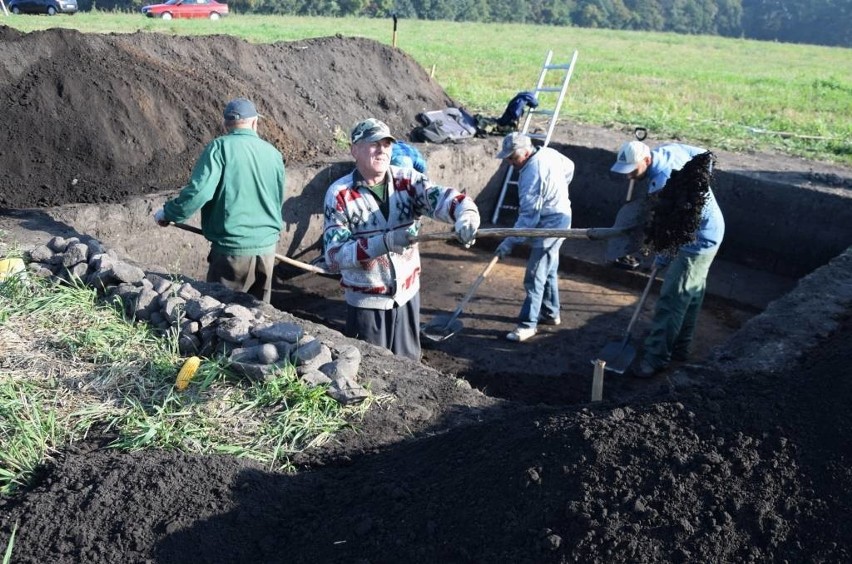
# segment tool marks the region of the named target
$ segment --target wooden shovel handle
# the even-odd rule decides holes
[[[564,229],[532,228],[484,228],[476,231],[476,238],[501,237],[559,238],[601,240],[614,238],[626,234],[632,227],[618,228],[614,227],[604,228]],[[438,232],[434,233],[421,234],[411,241],[421,242],[438,241],[456,238],[456,232]]]
[[[651,288],[655,280],[658,269],[655,263],[649,275],[649,279],[645,287],[629,323],[625,333],[625,339],[629,339],[633,327],[639,316]]]
[[[330,275],[331,273],[319,267],[276,253],[275,256],[276,260],[304,270],[318,274]],[[171,223],[170,225],[186,231],[203,235],[202,229],[182,223]]]
[[[500,259],[500,255],[495,255],[482,272],[473,283],[467,293],[452,314],[447,323],[447,327],[461,314],[464,308],[473,296],[478,288],[488,275]]]

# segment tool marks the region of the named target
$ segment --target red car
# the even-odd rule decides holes
[[[212,20],[216,20],[229,14],[228,4],[220,3],[214,0],[168,0],[167,3],[148,5],[141,8],[142,13],[149,17],[153,18],[157,17],[167,20],[174,18],[208,18]]]

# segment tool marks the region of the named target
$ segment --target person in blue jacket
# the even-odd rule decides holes
[[[569,185],[573,178],[575,166],[569,158],[550,147],[534,147],[529,136],[516,132],[505,135],[497,158],[505,160],[518,171],[519,214],[514,228],[539,228],[568,229],[571,225],[571,204],[569,194]],[[559,252],[565,238],[540,238],[506,237],[498,247],[496,252],[501,258],[511,253],[514,246],[527,241],[531,248],[524,278],[526,296],[521,308],[518,326],[505,336],[509,341],[523,342],[536,334],[538,324],[557,325],[561,324],[558,282]]]
[[[393,166],[414,168],[418,172],[425,174],[427,171],[427,164],[423,156],[416,148],[409,144],[398,140],[393,144],[390,164]]]
[[[687,361],[699,311],[705,294],[707,274],[724,236],[725,224],[722,213],[711,188],[701,213],[701,219],[693,241],[680,246],[674,256],[656,254],[655,266],[667,269],[656,305],[650,332],[644,341],[642,355],[631,367],[631,375],[642,378],[650,378],[666,367],[670,360]],[[647,181],[649,195],[663,189],[674,171],[678,171],[695,156],[706,153],[705,149],[683,144],[665,144],[653,150],[639,140],[623,143],[618,153],[616,163],[610,168],[613,172],[626,175],[628,179]]]

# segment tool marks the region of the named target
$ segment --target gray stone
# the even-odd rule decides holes
[[[151,314],[156,307],[155,302],[160,295],[150,289],[141,287],[133,303],[133,316],[138,319],[145,320],[151,318]]]
[[[179,324],[184,312],[186,303],[183,299],[176,296],[172,296],[167,298],[162,308],[163,313],[166,319],[173,325]]]
[[[79,262],[70,267],[66,267],[67,278],[70,282],[76,279],[83,281],[86,280],[89,268],[87,263],[83,262]]]
[[[159,294],[164,294],[170,291],[174,283],[163,277],[155,274],[150,274],[143,280],[143,284],[147,282],[151,284],[152,289]]]
[[[185,300],[189,301],[188,300],[201,298],[202,294],[189,283],[184,283],[178,288],[177,295]]]
[[[67,247],[68,243],[64,238],[59,236],[55,236],[48,241],[47,245],[50,249],[56,253],[64,253]]]
[[[332,381],[326,393],[342,405],[347,405],[359,403],[369,396],[368,392],[355,381],[347,378],[340,378]]]
[[[81,243],[77,243],[68,246],[63,256],[63,266],[70,267],[83,263],[87,264],[88,248],[87,246]]]
[[[201,296],[187,300],[185,312],[188,318],[195,320],[199,320],[206,314],[216,311],[222,307],[222,303],[215,299],[209,296]]]
[[[220,320],[216,333],[219,338],[229,342],[238,344],[250,338],[251,334],[251,325],[248,320],[240,318],[225,318]]]
[[[89,264],[93,269],[100,270],[111,270],[114,264],[114,260],[107,254],[101,253],[92,256],[89,260]]]
[[[144,271],[140,268],[118,260],[112,267],[112,272],[115,277],[121,281],[133,284],[139,283],[145,276]]]
[[[224,308],[222,313],[227,316],[253,321],[254,319],[254,312],[247,307],[236,304],[227,304]]]
[[[331,384],[331,379],[320,371],[316,370],[312,370],[301,375],[300,380],[311,388],[323,385]]]
[[[88,249],[87,261],[91,261],[92,258],[97,255],[103,254],[106,251],[101,242],[93,238],[89,238],[86,242]]]
[[[42,263],[46,263],[50,261],[53,257],[55,253],[46,245],[41,245],[30,251],[29,255],[31,260],[35,262]]]
[[[361,360],[361,354],[359,349],[352,344],[343,348],[333,362],[327,363],[319,367],[319,370],[334,380],[342,378],[347,379],[356,380]]]
[[[178,347],[179,351],[182,356],[191,356],[197,354],[201,346],[201,342],[199,338],[192,334],[186,333],[181,333],[178,338]]]
[[[267,343],[258,346],[258,350],[257,357],[259,362],[263,364],[271,364],[276,363],[279,359],[278,349],[273,344]]]
[[[255,326],[252,331],[253,335],[265,342],[275,342],[284,341],[295,344],[302,337],[303,333],[302,328],[295,323],[279,322]]]

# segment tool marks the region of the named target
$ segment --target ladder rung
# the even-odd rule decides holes
[[[550,70],[555,70],[560,69],[567,70],[571,68],[571,64],[569,63],[565,64],[548,65],[544,68]]]
[[[554,110],[542,109],[537,109],[534,108],[530,109],[530,113],[532,113],[540,115],[548,115],[552,116],[554,114]]]
[[[534,133],[526,133],[527,136],[533,139],[546,139],[546,134]]]
[[[536,89],[535,92],[561,92],[562,88],[560,87],[542,87]]]

